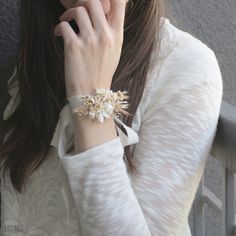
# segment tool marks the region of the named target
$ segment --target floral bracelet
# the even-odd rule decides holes
[[[113,92],[112,90],[100,88],[95,90],[96,91],[94,95],[79,95],[73,96],[67,99],[70,103],[72,110],[72,114],[77,114],[81,116],[86,116],[91,119],[99,121],[101,123],[103,123],[105,119],[107,119],[113,116],[114,115],[120,116],[121,114],[128,115],[132,115],[124,109],[128,109],[129,103],[125,100],[129,98],[130,97],[126,94],[129,92],[125,91],[121,92],[120,90],[117,92]]]

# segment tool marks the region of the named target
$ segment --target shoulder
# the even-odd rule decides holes
[[[193,52],[193,59],[199,59],[199,55],[201,59],[204,56],[211,57],[215,57],[215,53],[214,52],[208,45],[192,34],[179,28],[176,26],[167,18],[162,17],[161,20],[161,24],[160,31],[158,34],[160,42],[159,55],[162,57],[167,56],[172,52],[179,55],[180,56],[186,56],[186,53],[191,52]]]
[[[211,104],[219,108],[222,99],[223,91],[223,86],[220,68],[214,51],[207,45],[200,40],[189,33],[174,26],[167,18],[163,18],[163,21],[159,35],[160,43],[158,50],[154,55],[154,66],[148,81],[148,93],[145,93],[146,96],[145,101],[147,101],[143,109],[143,114],[147,112],[151,109],[158,110],[166,106],[173,107],[174,102],[187,100],[189,97],[189,106],[192,106],[191,102],[195,101],[200,104],[204,100],[207,104],[213,101]]]
[[[217,92],[222,93],[222,78],[220,68],[214,51],[206,44],[191,34],[178,28],[171,23],[168,18],[162,18],[162,23],[159,35],[160,44],[158,50],[154,53],[155,69],[151,75],[151,82],[154,91],[165,89],[165,93],[170,93],[178,87],[178,86],[182,88],[186,86],[196,85],[205,82],[210,83],[217,87]]]

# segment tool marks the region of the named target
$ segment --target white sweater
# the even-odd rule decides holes
[[[216,130],[222,97],[222,79],[218,63],[213,51],[198,39],[174,26],[166,17],[161,33],[162,41],[157,63],[154,70],[149,73],[143,96],[136,112],[131,129],[121,122],[128,133],[128,137],[118,128],[119,136],[113,140],[89,149],[79,154],[74,153],[70,154],[65,153],[66,148],[73,140],[73,128],[69,103],[63,108],[51,143],[53,147],[49,153],[49,157],[29,179],[26,190],[22,194],[18,194],[13,188],[8,177],[5,185],[1,180],[2,205],[2,235],[7,236],[23,235],[46,236],[179,236],[190,236],[188,217],[200,179],[203,173]],[[141,173],[139,177],[128,174],[123,158],[124,148],[127,144],[132,144],[135,165]],[[14,107],[13,102],[18,90],[17,86],[9,91],[12,97],[4,113],[4,119],[7,119],[20,101],[18,97]],[[15,78],[15,70],[10,80]]]

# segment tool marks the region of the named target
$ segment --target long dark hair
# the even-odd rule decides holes
[[[20,15],[20,41],[17,54],[17,62],[16,64],[17,72],[16,76],[19,84],[19,96],[22,98],[20,104],[9,118],[1,123],[0,130],[0,161],[4,176],[8,170],[13,187],[20,193],[27,177],[33,173],[47,157],[48,152],[51,148],[50,144],[59,116],[60,111],[67,102],[64,75],[64,65],[63,42],[61,37],[56,37],[53,33],[55,25],[59,23],[58,17],[66,10],[62,5],[59,0],[48,1],[44,0],[20,0],[19,11]],[[128,90],[130,106],[128,112],[134,115],[143,93],[148,72],[153,65],[151,59],[152,53],[157,53],[157,49],[159,44],[158,35],[161,25],[161,18],[166,12],[166,8],[160,0],[129,0],[127,7],[124,28],[124,38],[120,61],[113,78],[111,89],[114,91],[121,90]],[[132,158],[130,147],[126,145],[124,159],[128,165],[129,172],[135,169],[132,163]],[[122,120],[130,127],[132,123],[133,116],[129,116]]]

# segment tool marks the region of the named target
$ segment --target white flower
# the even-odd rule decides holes
[[[107,105],[106,103],[105,110],[105,111],[109,113],[110,114],[111,114],[113,110],[113,106],[109,103]]]
[[[95,117],[95,112],[94,111],[90,111],[89,113],[90,117],[92,117],[93,120]]]
[[[99,122],[103,123],[104,119],[102,114],[100,113],[102,112],[99,112],[98,117]]]
[[[101,88],[97,88],[96,91],[97,94],[103,94],[107,95],[112,94],[113,91],[108,89]]]
[[[110,114],[105,111],[102,111],[102,113],[105,118],[109,118],[110,116]]]

